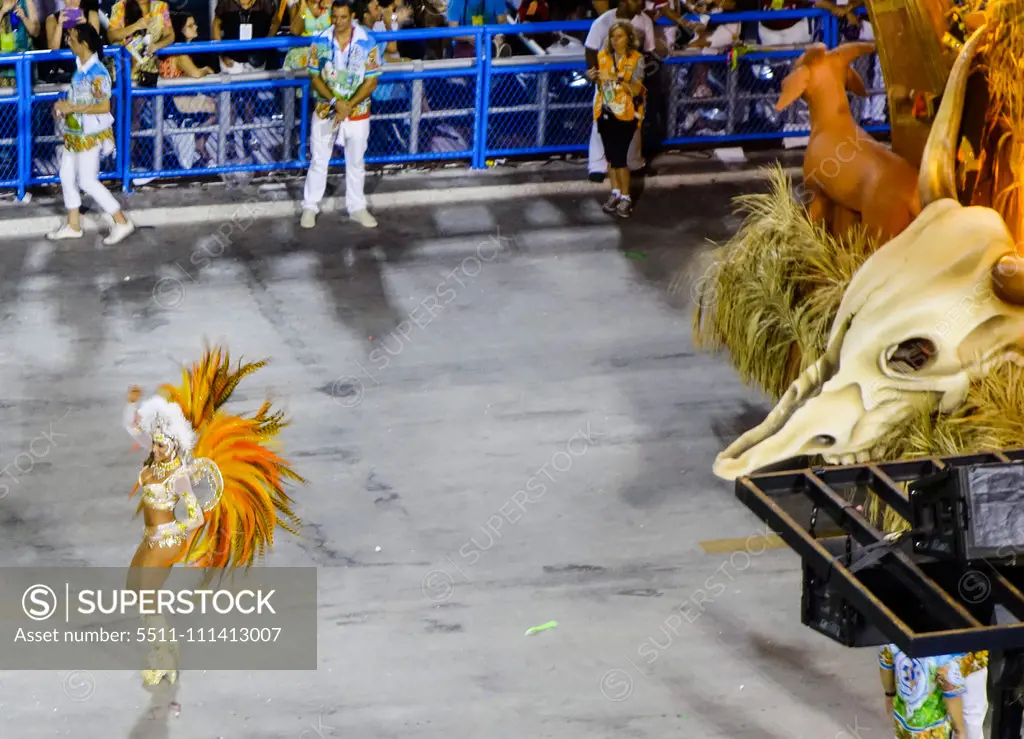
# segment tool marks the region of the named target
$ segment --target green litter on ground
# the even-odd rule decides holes
[[[539,632],[551,629],[557,627],[558,625],[557,621],[550,621],[541,625],[532,627],[526,630],[525,636],[530,636]]]
[[[624,252],[624,256],[631,259],[638,260],[644,260],[648,256],[642,253],[629,251],[630,252]]]

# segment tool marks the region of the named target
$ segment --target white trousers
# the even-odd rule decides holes
[[[330,118],[322,119],[314,113],[310,130],[310,156],[311,162],[307,175],[304,188],[303,209],[319,213],[319,205],[325,193],[329,162],[336,143],[340,139],[345,150],[345,196],[347,209],[350,214],[365,210],[367,206],[364,194],[365,171],[364,160],[370,129],[369,118],[354,121],[346,120],[337,127]]]
[[[603,142],[598,131],[596,119],[593,124],[589,145],[588,166],[588,173],[607,173],[608,165],[603,146]],[[641,133],[639,124],[631,141],[627,157],[627,165],[629,170],[636,171],[644,168],[645,164],[641,154],[640,138]]]
[[[95,146],[89,150],[81,152],[73,152],[63,149],[59,174],[65,207],[69,210],[79,210],[82,204],[80,190],[93,198],[103,211],[109,215],[114,215],[122,209],[114,196],[101,184],[98,178],[100,163],[101,146]]]
[[[988,670],[984,669],[967,676],[966,681],[967,689],[962,698],[962,704],[966,734],[966,739],[984,739],[983,723],[988,709],[987,694],[987,684]]]
[[[759,36],[762,46],[772,47],[779,46],[804,46],[810,44],[813,39],[813,34],[808,20],[802,20],[788,29],[774,30],[759,23]]]

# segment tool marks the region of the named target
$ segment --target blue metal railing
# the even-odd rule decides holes
[[[492,58],[493,36],[582,33],[590,29],[589,21],[475,27],[419,29],[373,34],[381,42],[472,38],[478,53],[472,58],[386,65],[372,104],[371,133],[365,161],[370,164],[461,160],[480,170],[494,157],[551,155],[586,150],[593,121],[593,87],[586,78],[581,44],[578,54]],[[102,179],[120,181],[127,192],[134,180],[306,168],[312,96],[308,78],[302,69],[195,79],[162,80],[155,89],[132,86],[129,54],[121,47],[107,47],[103,53],[115,78],[112,110],[117,138],[116,153],[101,164]],[[646,72],[663,80],[665,144],[672,146],[711,145],[730,142],[765,141],[809,133],[802,104],[781,113],[773,112],[781,80],[802,49],[739,49],[726,54],[683,54],[656,60]],[[46,51],[0,56],[0,72],[13,66],[16,88],[0,88],[0,189],[16,189],[20,199],[30,186],[57,182],[60,142],[50,111],[63,86],[33,84],[41,64],[73,63],[70,51]],[[242,42],[199,42],[172,45],[157,54],[163,56],[263,51],[278,55],[309,45],[309,38],[280,37]],[[838,20],[823,10],[788,10],[753,13],[724,13],[713,16],[715,24],[808,19],[816,38],[833,47],[839,42]],[[883,132],[888,126],[877,121],[866,129]]]

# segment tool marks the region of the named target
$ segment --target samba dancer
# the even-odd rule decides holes
[[[132,492],[142,489],[140,508],[144,513],[145,533],[131,564],[126,586],[131,590],[158,589],[165,583],[173,566],[180,563],[207,568],[249,567],[272,542],[276,525],[297,534],[299,521],[291,510],[292,500],[283,490],[284,479],[305,482],[285,461],[263,445],[286,425],[282,412],[272,412],[268,401],[250,418],[231,415],[219,411],[243,378],[266,365],[265,361],[237,365],[233,372],[225,349],[207,349],[200,361],[184,372],[184,382],[180,387],[162,386],[160,393],[139,404],[143,390],[135,385],[129,391],[124,423],[132,438],[150,452]],[[173,642],[158,642],[149,657],[149,667],[142,672],[144,685],[153,686],[166,679],[173,684],[177,679],[178,654]],[[211,499],[201,506],[192,488],[205,480],[212,492]],[[144,616],[145,625],[163,634],[164,616]],[[179,502],[184,503],[187,518],[177,521],[173,511]]]

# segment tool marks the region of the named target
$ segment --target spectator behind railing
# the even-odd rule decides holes
[[[303,37],[313,37],[330,28],[332,23],[330,14],[331,0],[300,0],[291,6],[290,34],[294,36]],[[283,65],[285,69],[294,70],[307,70],[309,47],[297,47],[289,50]]]
[[[309,37],[321,33],[331,26],[330,7],[330,0],[300,0],[295,4],[291,6],[290,33],[295,36]]]
[[[375,26],[375,30],[382,30],[399,31],[405,28],[413,28],[415,23],[414,8],[401,0],[386,0],[387,5],[384,9],[385,13],[385,18]],[[402,47],[400,42],[394,42],[396,49],[396,57],[407,60],[413,58],[402,55]],[[421,43],[416,49],[422,49]],[[384,28],[378,28],[383,24]],[[418,57],[422,59],[422,54]]]
[[[443,0],[395,0],[395,12],[397,16],[399,30],[409,28],[433,28],[445,26],[447,21],[443,11]],[[446,40],[436,39],[431,41],[423,40],[398,41],[400,57],[417,60],[439,58],[443,53],[443,46]]]
[[[523,0],[518,9],[517,16],[518,23],[525,23],[546,22],[550,20],[550,9],[546,0]]]
[[[274,0],[218,0],[213,25],[212,40],[245,40],[269,38],[277,35],[282,19]],[[221,71],[228,74],[241,74],[265,69],[268,58],[268,52],[262,50],[229,52],[220,57]]]
[[[205,94],[169,97],[170,105],[166,106],[164,127],[182,169],[190,169],[201,161],[207,135],[188,132],[190,128],[212,125],[215,121],[216,102]],[[160,64],[160,76],[168,80],[182,77],[203,78],[216,72],[210,67],[198,67],[189,54],[162,57]],[[172,25],[179,42],[190,43],[198,38],[198,29],[194,16],[187,14],[174,14],[172,18]]]
[[[217,73],[210,67],[206,66],[199,68],[189,54],[172,55],[160,58],[159,71],[160,77],[167,79],[172,79],[184,76],[195,78],[201,78]],[[171,15],[171,25],[174,31],[174,35],[179,43],[189,43],[195,41],[198,36],[198,25],[193,15],[184,13]]]
[[[741,34],[741,23],[716,23],[712,21],[708,23],[704,31],[699,35],[699,39],[707,44],[699,44],[704,47],[704,53],[710,55],[722,54],[739,42]],[[718,0],[714,7],[709,8],[708,12],[711,17],[717,14],[736,11],[736,5],[734,0]],[[693,45],[698,46],[698,42]],[[705,96],[710,96],[710,92]]]
[[[546,0],[522,0],[517,10],[516,23],[523,24],[551,21],[551,7]],[[530,38],[542,48],[546,49],[556,42],[558,37],[552,33],[531,35]]]
[[[863,0],[856,0],[843,6],[826,0],[820,0],[814,4],[816,8],[827,10],[839,19],[838,29],[841,42],[865,41],[874,41],[873,28],[866,14],[858,15],[858,10],[862,8]],[[885,87],[879,58],[877,54],[860,58],[853,63],[853,67],[860,75],[868,91]],[[865,101],[858,101],[862,112],[861,118],[864,126],[878,126],[885,125],[887,100],[885,95],[872,95]]]
[[[57,11],[46,18],[45,23],[47,47],[51,50],[70,49],[68,32],[80,23],[87,23],[100,33],[100,18],[95,0],[58,0]],[[74,62],[61,62],[43,63],[40,67],[40,76],[46,82],[57,84],[69,84],[75,68]]]
[[[809,18],[799,18],[771,21],[762,21],[759,25],[758,32],[761,45],[766,47],[787,46],[803,46],[811,43],[814,39],[815,27],[815,19]],[[761,0],[761,9],[766,11],[773,10],[785,10],[808,9],[812,7],[810,0]]]
[[[656,23],[662,16],[668,19],[674,24],[670,26],[656,26],[655,39],[656,54],[659,58],[663,58],[671,53],[675,48],[680,29],[682,29],[685,45],[696,39],[703,26],[687,21],[680,13],[679,0],[644,0],[644,12]],[[690,8],[686,8],[686,12],[692,12]]]
[[[213,26],[213,40],[247,40],[268,38],[277,35],[282,20],[284,3],[279,7],[275,5],[274,0],[218,0]],[[264,50],[228,52],[220,57],[221,71],[232,76],[266,69],[269,53]],[[236,127],[232,134],[235,161],[246,163],[251,159],[246,151],[246,135],[242,129]],[[256,115],[252,96],[247,96],[237,106],[241,111],[243,122],[250,123]],[[231,114],[230,126],[238,122],[236,111]]]
[[[447,20],[450,27],[480,26],[497,24],[501,25],[507,22],[506,8],[504,0],[449,0],[447,8]],[[457,38],[454,45],[453,54],[454,58],[471,58],[476,55],[475,38],[471,36]],[[500,36],[494,36],[495,47],[501,47],[503,42]]]
[[[383,32],[395,30],[395,19],[392,9],[393,0],[361,0],[360,6],[357,10],[361,25],[374,32]],[[384,61],[396,62],[401,61],[397,41],[390,41],[384,44]]]
[[[159,62],[155,54],[175,41],[168,4],[162,0],[120,0],[112,7],[108,36],[111,43],[123,45],[132,56],[132,84],[139,87],[156,87],[159,75]]]
[[[0,54],[20,53],[31,50],[32,38],[38,35],[40,27],[34,0],[4,0],[0,6]],[[0,66],[0,87],[16,87],[14,65]]]
[[[704,45],[703,54],[718,55],[726,53],[734,46],[739,43],[741,35],[741,23],[718,23],[710,22],[703,33],[699,35],[694,45],[700,44]],[[690,87],[687,95],[692,98],[710,98],[715,95],[709,83],[708,77],[710,69],[707,63],[694,63],[691,68]],[[735,0],[719,0],[716,7],[710,8],[709,13],[712,18],[717,14],[735,11]]]
[[[426,29],[447,27],[447,0],[397,0],[397,4],[407,6],[412,10],[413,20],[409,27]],[[444,57],[451,46],[453,39],[434,38],[430,39],[398,42],[401,56],[413,59],[439,59]]]

